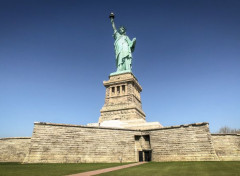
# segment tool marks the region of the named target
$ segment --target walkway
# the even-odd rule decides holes
[[[137,163],[136,163],[125,165],[115,167],[103,169],[96,170],[94,171],[90,171],[76,174],[70,175],[68,176],[91,176],[104,173],[113,171],[122,169],[131,167],[139,165],[146,163],[147,162],[139,162]]]

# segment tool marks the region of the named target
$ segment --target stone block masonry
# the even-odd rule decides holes
[[[47,123],[35,123],[34,130],[28,154],[24,161],[28,163],[80,163],[85,162],[89,163],[96,162],[138,162],[138,151],[146,149],[152,150],[152,157],[153,161],[201,161],[218,160],[218,158],[213,147],[211,139],[211,135],[209,132],[208,123],[202,123],[179,126],[172,127],[158,128],[151,130],[141,130],[119,129],[113,128],[93,127],[74,125],[55,124]],[[144,143],[144,136],[148,136],[150,136],[149,141]]]
[[[134,120],[138,119],[145,120],[145,114],[142,109],[142,105],[141,98],[140,94],[142,90],[142,88],[135,77],[132,73],[123,73],[125,74],[121,74],[110,76],[108,81],[104,81],[103,83],[106,88],[105,102],[104,105],[100,111],[101,115],[99,119],[99,123],[102,123],[103,121],[114,120]]]
[[[31,138],[27,137],[16,137],[12,138],[1,138],[0,141],[0,162],[22,162],[24,159],[29,150],[29,149]]]
[[[90,127],[75,125],[56,124],[46,123],[35,123],[34,130],[31,142],[31,145],[29,149],[29,153],[23,162],[28,163],[89,163],[102,162],[106,163],[117,162],[137,162],[135,147],[135,140],[134,135],[141,135],[141,131],[119,129],[103,128],[94,127]]]
[[[212,134],[212,139],[215,150],[220,160],[225,161],[240,161],[240,134]]]
[[[89,163],[102,162],[106,163],[117,162],[138,162],[141,151],[151,151],[152,155],[152,161],[160,162],[169,161],[203,161],[240,160],[240,135],[234,134],[210,134],[209,130],[208,123],[197,123],[185,125],[167,127],[143,130],[121,128],[99,127],[46,123],[40,123],[35,123],[32,138],[4,138],[0,139],[0,162],[13,162],[36,163]]]
[[[157,129],[153,130],[149,130],[151,144],[152,150],[152,160],[157,162],[162,161],[214,161],[219,159],[216,154],[212,143],[211,136],[209,130],[208,123],[197,123],[195,124],[183,125]]]

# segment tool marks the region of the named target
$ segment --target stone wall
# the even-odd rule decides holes
[[[138,162],[138,151],[145,150],[152,150],[152,161],[201,161],[218,160],[218,158],[213,147],[211,136],[209,132],[208,123],[202,123],[178,126],[153,129],[140,131],[138,130],[122,129],[84,126],[46,123],[35,123],[34,130],[29,151],[29,153],[23,162],[32,163],[63,163],[67,162],[71,163],[92,162]]]
[[[140,131],[132,130],[117,129],[97,127],[91,127],[75,125],[56,124],[46,123],[35,123],[33,135],[31,141],[31,145],[29,151],[29,153],[23,162],[30,163],[73,163],[92,162],[90,163],[99,162],[137,162],[137,152],[135,148],[135,135],[140,135]]]
[[[0,162],[22,162],[28,152],[31,139],[32,138],[22,137],[17,137],[15,138],[1,138],[0,141]]]
[[[240,134],[212,134],[212,138],[215,150],[220,160],[225,161],[240,161]]]
[[[197,123],[193,124],[160,128],[145,130],[120,129],[103,127],[94,127],[75,125],[44,123],[35,123],[34,130],[32,138],[4,138],[0,139],[0,162],[14,162],[37,163],[81,163],[85,162],[89,163],[100,162],[137,162],[139,158],[139,151],[148,150],[152,150],[152,161],[204,161],[233,160],[240,160],[240,135],[234,134],[210,134],[209,130],[208,123]]]
[[[209,131],[208,123],[197,123],[193,124],[161,128],[153,130],[148,130],[150,136],[150,140],[152,151],[152,160],[155,161],[205,161],[218,160],[218,158],[213,147],[211,139],[211,135]]]

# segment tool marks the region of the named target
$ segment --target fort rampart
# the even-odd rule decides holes
[[[240,160],[240,134],[212,134],[212,139],[216,153],[218,156],[220,160],[225,161],[235,161]]]
[[[0,141],[0,162],[22,162],[26,156],[27,152],[28,154],[31,138],[29,137],[16,137],[12,138],[1,138]]]
[[[151,152],[151,160],[156,162],[169,161],[203,161],[240,160],[240,135],[234,134],[210,134],[208,123],[198,123],[160,128],[145,130],[138,130],[118,128],[94,127],[77,125],[73,125],[46,123],[34,123],[34,130],[31,138],[4,138],[0,139],[0,162],[13,162],[36,163],[84,163],[107,162],[139,162],[139,152],[147,150]]]

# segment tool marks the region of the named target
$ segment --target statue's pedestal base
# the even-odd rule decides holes
[[[104,121],[115,120],[134,120],[138,119],[145,120],[145,114],[142,109],[142,105],[140,95],[140,91],[141,93],[142,89],[137,80],[131,72],[126,72],[128,73],[123,73],[115,75],[110,75],[108,81],[104,81],[103,83],[106,88],[105,104],[104,105],[100,111],[101,113],[99,120],[100,123]]]
[[[158,122],[146,122],[145,118],[145,114],[142,109],[142,106],[140,93],[142,90],[142,88],[135,77],[131,72],[127,71],[128,72],[124,72],[116,74],[112,73],[109,77],[109,81],[104,81],[103,83],[106,88],[105,104],[100,111],[101,115],[98,123],[88,124],[90,126],[94,126],[115,127],[120,128],[141,129],[158,128],[163,126]]]

